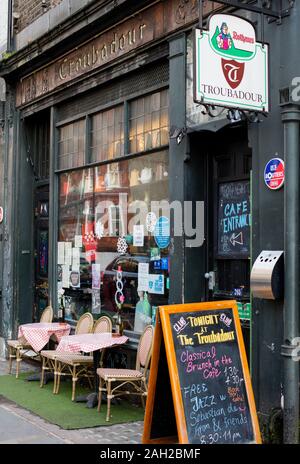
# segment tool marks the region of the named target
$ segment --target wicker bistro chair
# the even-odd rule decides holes
[[[110,421],[110,413],[111,399],[117,396],[126,395],[137,395],[141,396],[143,407],[145,407],[144,397],[147,397],[147,383],[146,376],[152,353],[153,345],[153,338],[154,330],[153,326],[148,325],[144,330],[140,338],[137,352],[136,365],[136,370],[124,369],[98,368],[97,373],[99,377],[99,386],[98,409],[100,413],[102,398],[102,392],[107,392],[107,410],[106,421]],[[130,384],[133,387],[134,391],[125,390],[123,388]],[[112,383],[117,383],[117,385],[112,389]]]
[[[58,354],[62,355],[63,353],[57,353],[56,350],[42,350],[40,354],[42,359],[42,369],[40,385],[41,389],[43,387],[45,378],[45,371],[49,371],[54,373],[54,380],[53,393],[55,393],[56,387],[56,364],[57,366],[56,359]],[[91,313],[84,313],[77,322],[75,329],[75,335],[84,334],[92,332],[94,322],[93,317]]]
[[[83,377],[87,378],[91,389],[92,387],[91,380],[95,377],[94,366],[94,359],[92,355],[78,354],[71,353],[69,354],[59,354],[56,359],[57,364],[56,369],[56,382],[55,380],[56,389],[54,393],[58,394],[59,392],[61,375],[68,375],[72,377],[72,401],[75,401],[76,388],[76,384],[79,378]],[[94,323],[93,333],[112,333],[112,323],[110,318],[106,316],[102,316]],[[104,350],[101,350],[100,367],[103,364]]]
[[[21,339],[15,340],[7,340],[7,342],[9,353],[9,374],[11,374],[12,368],[12,363],[13,359],[16,359],[16,378],[20,377],[19,376],[20,363],[29,351],[33,351],[33,349],[29,343],[28,343],[24,337],[19,338]],[[40,322],[45,323],[51,323],[53,319],[53,310],[51,306],[47,306],[44,310],[40,318]],[[40,356],[37,352],[35,356]]]

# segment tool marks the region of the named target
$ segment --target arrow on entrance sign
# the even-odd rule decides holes
[[[235,244],[243,245],[243,234],[241,231],[240,233],[236,235],[234,232],[230,238],[230,241],[233,246],[237,245]]]

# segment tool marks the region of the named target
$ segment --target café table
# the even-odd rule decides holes
[[[99,366],[101,350],[118,346],[123,345],[128,341],[128,337],[123,335],[119,335],[111,333],[98,333],[92,334],[84,334],[69,336],[64,336],[62,337],[56,350],[57,353],[76,353],[80,352],[85,353],[93,353],[93,362],[95,385],[95,392],[83,397],[77,397],[75,401],[78,402],[87,402],[87,407],[92,408],[97,405],[98,395],[99,381],[97,373],[97,369]]]
[[[30,344],[34,351],[39,352],[42,350],[49,341],[51,336],[53,335],[59,343],[63,336],[69,335],[71,328],[70,324],[64,323],[30,323],[20,325],[18,331],[18,339],[24,337],[26,341]]]
[[[38,354],[47,344],[52,336],[58,341],[59,343],[63,336],[69,335],[71,328],[70,324],[64,323],[58,323],[53,322],[49,323],[33,323],[23,324],[19,326],[18,333],[18,339],[25,340],[32,348]],[[36,381],[40,380],[40,375],[41,374],[37,375],[28,376],[27,381]]]

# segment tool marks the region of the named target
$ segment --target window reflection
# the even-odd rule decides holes
[[[60,250],[58,258],[59,289],[64,287],[66,302],[66,319],[78,319],[86,310],[112,316],[116,313],[115,293],[116,289],[116,274],[119,266],[122,270],[123,292],[125,299],[122,311],[126,329],[142,331],[144,322],[151,322],[152,313],[158,305],[168,303],[168,248],[158,250],[154,236],[145,227],[144,246],[134,246],[130,225],[134,215],[136,206],[143,202],[149,212],[151,201],[168,200],[168,153],[165,151],[123,161],[61,174],[59,184],[59,234]],[[164,275],[163,295],[138,290],[138,263],[149,263],[149,274]],[[126,238],[127,252],[122,255],[117,250],[119,238]],[[68,275],[80,271],[80,286],[76,287]],[[96,283],[100,273],[101,282],[100,289]],[[71,254],[71,259],[66,256]]]
[[[92,162],[103,161],[122,156],[124,153],[124,111],[123,104],[119,106],[99,113],[91,117],[91,152]]]
[[[169,117],[168,116],[168,90],[163,90],[150,95],[133,100],[130,104],[130,118],[129,122],[130,128],[130,153],[140,152],[168,144]]]
[[[63,169],[76,167],[84,165],[85,143],[85,120],[81,120],[62,126],[59,130],[59,143],[58,166],[59,169]]]

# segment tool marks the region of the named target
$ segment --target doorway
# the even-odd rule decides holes
[[[34,320],[39,321],[42,312],[48,304],[49,300],[48,274],[49,262],[49,185],[44,185],[46,186],[36,188],[35,193],[34,227],[34,307]]]
[[[205,240],[200,262],[204,262],[199,283],[203,291],[201,297],[205,301],[233,299],[237,300],[247,354],[249,359],[250,350],[251,302],[250,296],[251,242],[251,165],[252,159],[251,150],[248,146],[248,134],[246,125],[223,128],[216,133],[206,132],[194,133],[191,140],[192,146],[192,168],[199,178],[199,172],[203,173],[198,181],[198,199],[204,199],[205,209]]]
[[[237,300],[246,350],[249,360],[250,354],[250,340],[251,304],[250,296],[251,244],[251,175],[252,155],[251,150],[248,146],[247,126],[228,128],[219,132],[213,144],[209,159],[211,178],[208,196],[209,215],[208,220],[208,235],[209,239],[208,250],[208,271],[210,275],[207,290],[209,300],[216,300],[233,299]]]
[[[31,204],[32,216],[30,228],[31,232],[27,239],[31,241],[31,247],[33,250],[31,281],[32,295],[31,293],[32,309],[31,319],[36,322],[40,321],[40,317],[43,310],[49,303],[48,273],[49,263],[49,168],[50,157],[49,155],[50,143],[50,112],[46,110],[26,119],[24,125],[26,156],[27,165],[30,169],[31,179]],[[29,276],[22,272],[20,276],[20,285],[25,286]]]

